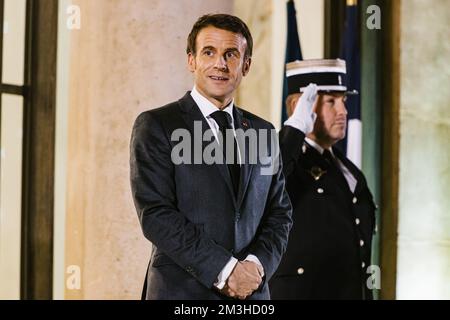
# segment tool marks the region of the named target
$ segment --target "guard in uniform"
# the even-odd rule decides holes
[[[293,206],[293,225],[290,235],[287,250],[270,284],[272,299],[372,299],[372,294],[366,283],[371,274],[367,269],[371,263],[371,244],[375,226],[375,204],[363,173],[333,145],[345,137],[347,111],[344,103],[347,95],[357,93],[348,91],[345,83],[346,69],[345,60],[304,60],[287,64],[289,95],[286,101],[289,118],[284,124],[279,136],[287,190]]]

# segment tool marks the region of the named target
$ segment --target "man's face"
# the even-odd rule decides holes
[[[341,93],[330,93],[328,94],[320,94],[315,109],[317,115],[317,119],[315,123],[313,133],[319,141],[323,141],[328,144],[332,145],[345,137],[346,129],[347,111],[345,105],[346,96]]]
[[[199,92],[213,102],[216,106],[224,106],[230,102],[233,96],[234,92],[240,84],[242,77],[248,73],[251,61],[250,58],[244,58],[244,56],[247,44],[245,38],[239,34],[209,26],[201,30],[198,34],[196,40],[196,54],[188,53],[188,60],[189,70],[194,73],[195,80],[195,84]]]

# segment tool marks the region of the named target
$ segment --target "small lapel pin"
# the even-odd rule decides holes
[[[326,171],[321,169],[320,167],[316,166],[313,166],[309,172],[316,181],[320,179],[326,172]]]
[[[244,127],[248,127],[248,123],[245,121],[243,121],[242,124]]]

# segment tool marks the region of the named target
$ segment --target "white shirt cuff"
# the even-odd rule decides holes
[[[264,270],[264,269],[260,261],[255,255],[249,254],[245,259],[245,261],[249,261],[253,262],[257,264],[262,267],[263,273],[262,272],[261,277],[263,277],[265,273]]]
[[[227,264],[225,266],[219,274],[215,283],[214,282],[214,286],[218,288],[219,290],[223,289],[229,276],[230,276],[235,266],[238,262],[237,258],[231,257]]]

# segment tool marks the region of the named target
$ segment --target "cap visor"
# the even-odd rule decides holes
[[[350,91],[346,91],[345,94],[348,95],[359,95],[359,92],[356,90],[352,90]]]

